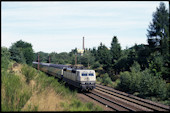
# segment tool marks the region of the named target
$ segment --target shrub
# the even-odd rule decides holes
[[[159,76],[155,76],[151,73],[149,69],[145,69],[144,71],[140,72],[140,69],[137,63],[131,67],[131,72],[124,72],[120,73],[121,77],[120,78],[120,83],[118,85],[119,89],[123,90],[123,91],[132,93],[137,92],[139,92],[139,95],[143,97],[149,96],[147,97],[149,97],[153,96],[158,97],[162,99],[164,99],[168,97],[166,82]]]
[[[101,77],[97,77],[97,81],[98,81],[102,83],[102,81],[103,81]]]
[[[108,84],[112,85],[112,81],[108,74],[106,72],[105,74],[100,76],[101,77],[97,77],[97,81],[98,81],[104,84],[105,85],[110,85]]]
[[[167,97],[167,88],[166,83],[163,79],[158,76],[153,76],[147,68],[146,70],[142,72],[142,80],[140,86],[141,86],[140,90],[140,94],[143,96],[155,96],[160,98],[163,99]]]
[[[103,81],[104,85],[112,84],[112,81],[108,74],[106,74],[108,73],[104,74]]]
[[[25,64],[23,64],[21,71],[23,75],[25,75],[26,78],[26,82],[29,83],[31,79],[32,80],[34,78],[36,74],[36,70],[33,68]]]
[[[10,59],[9,61],[10,57],[10,53],[6,47],[1,47],[1,68],[7,69],[10,62]]]
[[[117,86],[121,89],[120,90],[127,92],[130,90],[130,87],[129,87],[131,83],[131,76],[129,72],[127,71],[123,72],[121,72],[120,75],[120,84]]]
[[[97,61],[98,62],[95,62],[92,66],[92,68],[96,68],[95,69],[99,68],[101,64]]]

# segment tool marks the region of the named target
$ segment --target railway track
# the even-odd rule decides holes
[[[142,99],[138,97],[122,92],[109,87],[104,86],[96,84],[96,88],[91,92],[87,93],[83,93],[87,96],[95,100],[109,108],[113,109],[113,111],[170,111],[170,106],[165,105],[158,103],[153,102],[145,99]]]

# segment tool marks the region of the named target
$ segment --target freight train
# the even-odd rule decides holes
[[[60,79],[61,79],[70,85],[72,85],[76,87],[82,91],[87,90],[85,91],[93,90],[95,88],[96,78],[95,71],[90,69],[74,68],[67,65],[57,64],[45,63],[33,62],[33,66],[34,68],[38,68],[38,63],[39,65],[39,70],[43,71],[44,72],[54,76]]]

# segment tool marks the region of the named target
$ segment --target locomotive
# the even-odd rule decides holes
[[[95,88],[96,78],[95,71],[90,69],[77,68],[73,68],[73,67],[67,65],[57,64],[45,63],[33,62],[33,67],[36,68],[37,68],[37,67],[39,63],[39,70],[43,71],[44,72],[54,76],[60,79],[61,79],[67,83],[76,87],[82,91],[93,90]]]

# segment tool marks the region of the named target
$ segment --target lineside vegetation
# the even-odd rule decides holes
[[[54,89],[56,93],[56,95],[58,95],[64,100],[66,100],[70,103],[64,102],[60,103],[60,107],[63,108],[63,111],[102,111],[102,107],[97,106],[90,102],[86,103],[82,103],[76,96],[77,92],[76,90],[70,90],[69,87],[65,86],[65,85],[64,81],[59,83],[57,79],[52,76],[48,76],[44,73],[35,69],[32,67],[26,64],[22,64],[21,66],[21,70],[17,71],[14,71],[14,65],[21,65],[10,59],[10,54],[7,48],[1,47],[1,56],[2,54],[1,61],[2,61],[1,66],[1,77],[2,81],[1,86],[2,84],[1,91],[1,105],[2,111],[23,111],[22,109],[27,102],[31,97],[36,90],[37,93],[41,93],[41,92],[50,88]],[[27,110],[25,111],[39,111],[38,109],[38,105],[29,105]],[[31,81],[35,81],[36,85],[32,87],[31,86]]]

